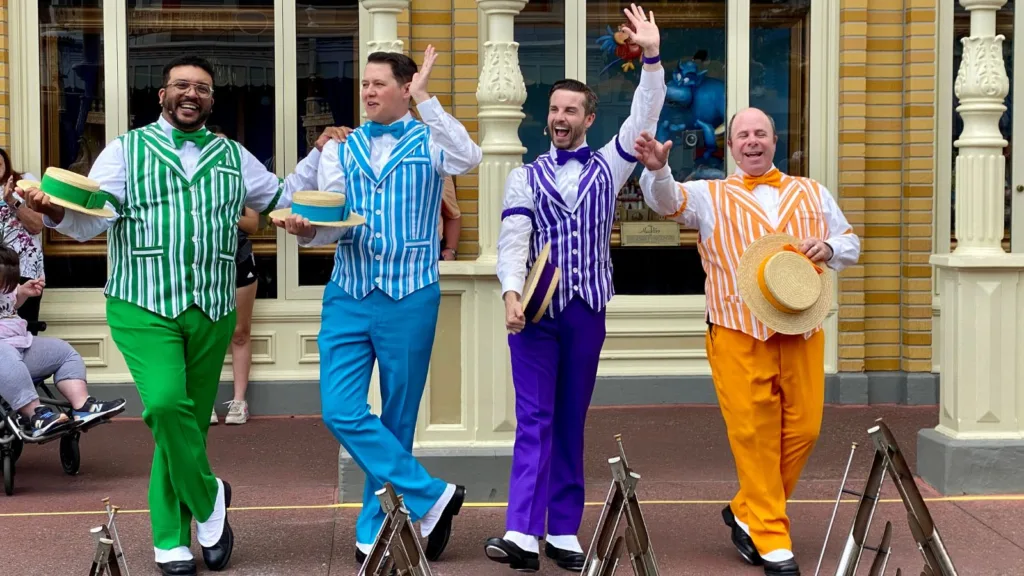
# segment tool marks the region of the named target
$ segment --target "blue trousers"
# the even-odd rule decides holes
[[[448,484],[430,475],[411,453],[419,408],[426,381],[440,303],[440,286],[435,283],[397,301],[377,289],[361,300],[356,300],[331,281],[325,288],[321,328],[318,338],[321,368],[321,397],[324,422],[366,475],[362,510],[356,525],[357,543],[372,544],[386,517],[374,493],[389,481],[403,498],[414,522],[424,516],[442,495]],[[371,413],[367,398],[375,359],[379,365],[382,410],[380,418]]]

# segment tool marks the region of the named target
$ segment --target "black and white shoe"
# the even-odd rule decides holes
[[[29,428],[28,433],[33,438],[37,438],[59,432],[71,427],[72,421],[63,413],[54,411],[49,406],[38,406],[29,421]]]
[[[81,426],[98,419],[108,418],[123,412],[126,404],[125,400],[120,398],[108,401],[98,401],[90,395],[81,408],[73,411],[73,417],[77,425]]]
[[[487,540],[485,544],[485,553],[488,558],[498,563],[507,564],[513,569],[522,572],[537,572],[540,566],[538,553],[525,551],[514,543],[503,538],[495,537]]]

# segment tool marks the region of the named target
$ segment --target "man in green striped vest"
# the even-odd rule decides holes
[[[207,567],[218,571],[226,568],[233,549],[233,535],[225,514],[231,498],[231,486],[213,474],[206,453],[206,435],[226,353],[234,330],[237,223],[244,204],[264,214],[290,204],[293,191],[316,188],[316,173],[321,147],[342,132],[330,127],[294,172],[282,181],[237,142],[216,136],[204,127],[213,107],[214,68],[203,58],[184,56],[165,66],[160,98],[162,113],[157,121],[123,135],[106,145],[88,175],[116,200],[113,219],[100,218],[55,206],[38,189],[23,193],[29,206],[43,213],[46,225],[82,242],[107,230],[111,273],[105,292],[107,317],[113,339],[129,367],[144,406],[143,418],[156,440],[148,494],[156,560],[164,575],[196,575],[196,564],[190,551],[192,516],[197,520],[197,535]]]

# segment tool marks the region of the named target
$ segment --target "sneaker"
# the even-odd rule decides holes
[[[218,416],[214,407],[211,414],[210,423],[211,425],[215,425],[219,424]]]
[[[225,424],[243,424],[247,422],[249,415],[248,407],[246,401],[235,401],[233,400],[226,403],[229,407],[229,410],[225,420]]]
[[[50,407],[44,406],[40,406],[35,409],[35,412],[29,420],[29,432],[32,438],[36,438],[59,431],[70,426],[71,422],[67,415],[61,412],[55,412]]]
[[[124,399],[119,398],[114,400],[106,401],[99,401],[94,398],[89,396],[83,406],[79,409],[73,410],[73,417],[76,423],[80,425],[86,424],[94,420],[101,419],[122,411],[126,403]]]

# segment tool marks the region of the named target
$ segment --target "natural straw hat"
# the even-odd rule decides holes
[[[350,227],[364,224],[367,220],[362,216],[350,211],[345,194],[336,192],[312,191],[298,191],[293,194],[291,207],[275,210],[269,214],[269,218],[282,220],[294,213],[307,218],[312,225],[330,227]]]
[[[561,271],[550,259],[551,242],[547,242],[542,248],[527,277],[524,290],[523,303],[524,316],[534,323],[539,322],[548,308],[559,283]]]
[[[819,326],[828,314],[832,299],[834,274],[832,270],[814,263],[797,249],[801,240],[787,234],[772,234],[763,236],[748,246],[742,255],[738,267],[739,295],[755,317],[773,331],[783,334],[803,334]]]
[[[51,167],[46,169],[41,181],[21,180],[17,181],[17,187],[23,189],[38,189],[47,195],[51,204],[89,215],[107,218],[112,218],[116,214],[105,206],[108,202],[119,210],[120,204],[114,196],[101,190],[100,183],[77,173],[59,168]]]

